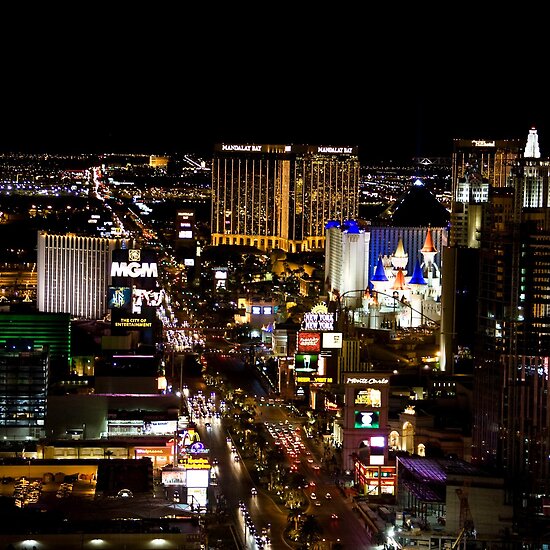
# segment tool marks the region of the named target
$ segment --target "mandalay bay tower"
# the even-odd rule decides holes
[[[214,152],[212,172],[211,244],[248,245],[265,251],[278,248],[290,252],[299,252],[324,248],[326,222],[334,220],[356,219],[358,206],[359,161],[356,147],[343,147],[300,145],[288,145],[216,144]]]

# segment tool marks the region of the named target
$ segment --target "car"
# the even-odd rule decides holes
[[[312,500],[316,500],[317,498],[317,497],[315,493],[316,492],[312,492],[310,495],[310,497]]]
[[[256,496],[257,494],[257,490],[254,486],[251,490],[251,492],[252,496]]]
[[[235,455],[234,457],[234,461],[237,462],[241,461],[240,460],[240,459],[239,455]]]
[[[321,506],[321,501],[317,500],[315,502],[315,506],[317,506],[317,507]]]
[[[332,496],[330,492],[327,492],[325,495],[325,499],[329,500],[332,499]]]
[[[339,519],[339,518],[338,514],[334,513],[332,513],[331,518],[334,519]]]
[[[117,493],[117,497],[120,498],[129,498],[133,497],[133,494],[131,490],[127,489],[122,489]]]
[[[180,501],[180,496],[178,491],[176,489],[173,494],[173,501],[177,503],[181,502]]]

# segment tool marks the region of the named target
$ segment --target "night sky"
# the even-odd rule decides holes
[[[226,142],[358,145],[362,160],[409,159],[416,156],[450,156],[453,138],[484,139],[526,138],[531,126],[538,129],[542,154],[550,156],[550,113],[541,57],[546,50],[530,42],[528,51],[520,34],[514,34],[514,44],[503,44],[497,28],[481,25],[467,15],[451,29],[441,20],[427,20],[416,8],[395,21],[372,14],[366,19],[351,11],[313,14],[249,14],[253,22],[233,15],[234,4],[203,10],[203,14],[178,14],[148,7],[135,22],[125,13],[83,12],[72,23],[57,21],[31,27],[6,22],[2,76],[3,105],[0,123],[0,150],[31,152],[142,152],[150,153],[195,152],[209,156],[215,143]],[[31,48],[17,47],[24,42]]]

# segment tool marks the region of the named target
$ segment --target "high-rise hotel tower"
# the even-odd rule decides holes
[[[37,303],[39,312],[68,313],[74,318],[95,320],[103,318],[107,311],[107,292],[110,281],[110,272],[112,252],[117,244],[117,240],[108,238],[81,236],[70,234],[51,234],[42,231],[38,233],[37,274],[38,281],[37,294]]]
[[[502,469],[516,509],[532,517],[534,509],[527,513],[530,505],[542,496],[550,497],[550,158],[541,158],[536,130],[531,129],[520,155],[511,163],[506,186],[498,187],[491,186],[480,217],[476,341],[474,356],[474,408],[472,432],[472,457],[477,463]]]
[[[477,297],[479,252],[483,217],[492,195],[499,189],[506,189],[514,164],[521,156],[524,144],[523,140],[455,139],[453,143],[452,166],[452,201],[450,221],[449,245],[441,249],[442,278],[444,282],[441,300],[441,336],[440,345],[442,369],[452,373],[456,370],[463,373],[470,368],[475,334],[475,324],[471,322],[477,313]]]
[[[298,252],[316,249],[323,249],[325,240],[325,225],[330,220],[356,219],[358,210],[359,161],[356,147],[344,147],[293,145],[219,144],[215,146],[212,170],[212,193],[211,244],[250,245],[265,251],[277,248],[290,252]]]

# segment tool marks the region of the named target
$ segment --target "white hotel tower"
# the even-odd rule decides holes
[[[120,241],[110,238],[52,234],[40,231],[38,235],[37,274],[37,303],[39,312],[68,313],[75,318],[95,320],[103,318],[106,314],[107,294],[109,284],[112,252]]]

